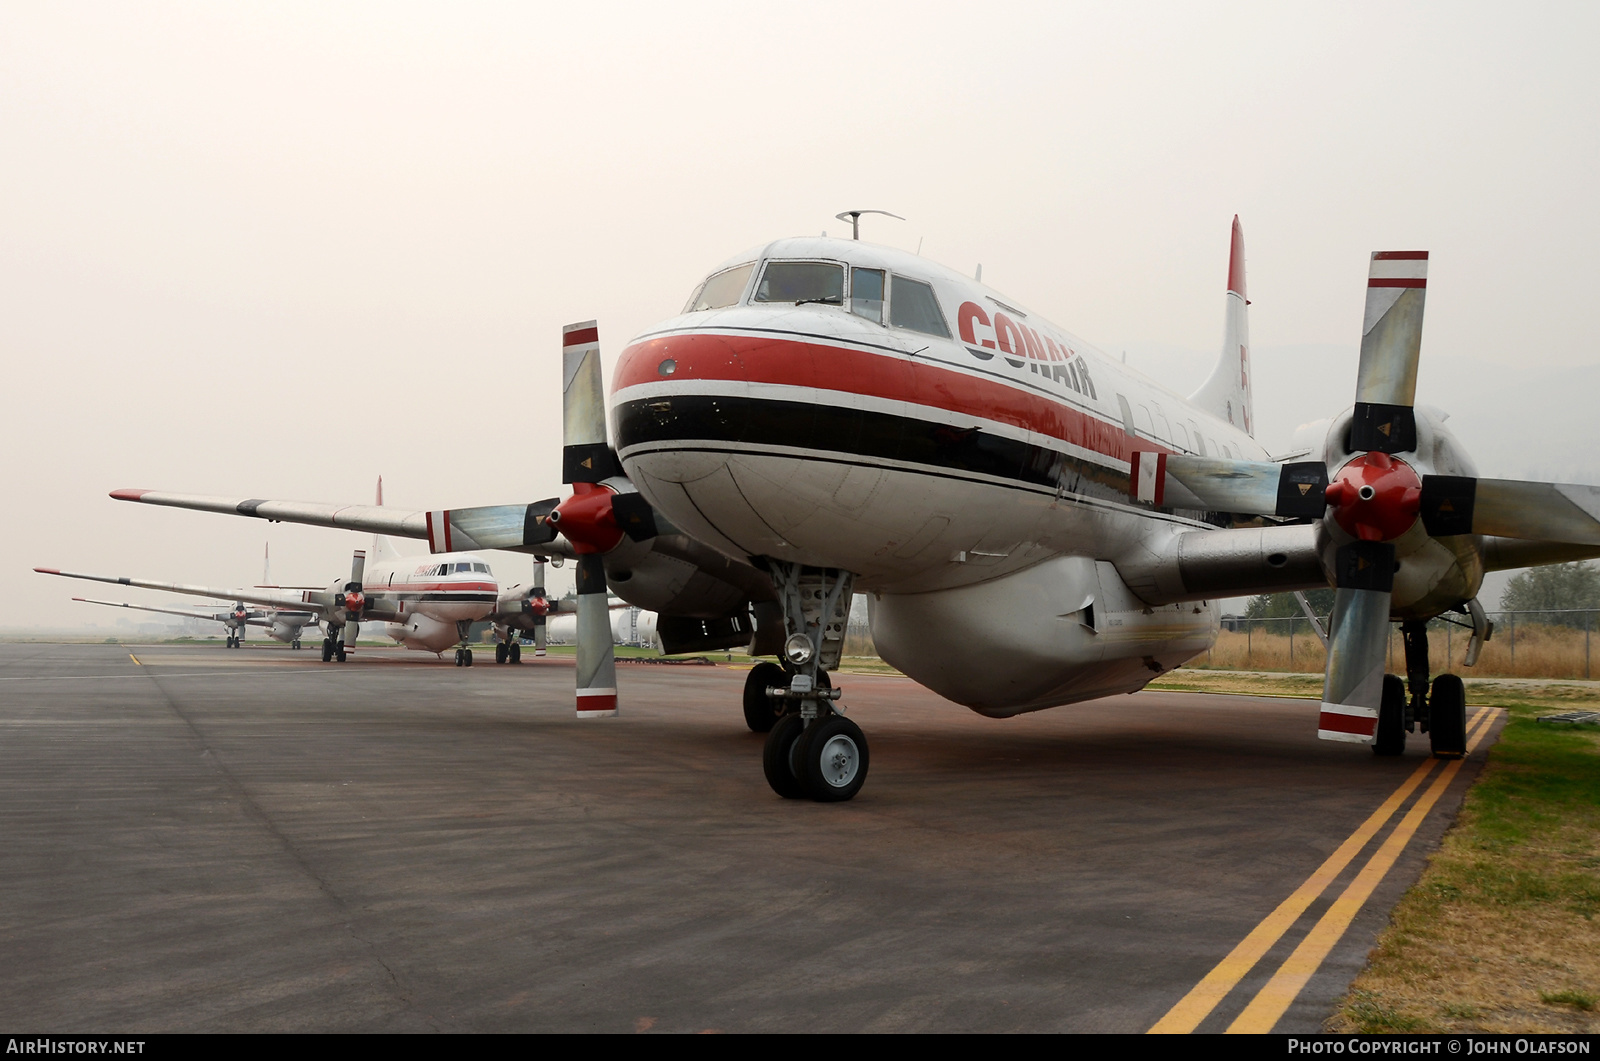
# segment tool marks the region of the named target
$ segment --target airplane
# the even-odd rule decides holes
[[[242,648],[246,627],[251,626],[265,627],[269,636],[297,650],[301,648],[301,635],[305,625],[315,625],[318,619],[311,612],[273,609],[262,611],[248,609],[243,601],[236,602],[229,611],[213,612],[189,609],[174,609],[73,597],[72,601],[128,609],[148,611],[222,623],[227,631],[226,648]]]
[[[454,645],[456,666],[472,666],[472,651],[466,645],[467,632],[474,622],[499,616],[519,617],[527,601],[510,594],[503,600],[490,567],[479,554],[455,551],[440,556],[402,557],[380,537],[373,542],[379,556],[369,566],[365,549],[354,552],[350,578],[337,580],[325,589],[288,592],[260,589],[218,589],[124,577],[104,576],[36,567],[35,572],[204,597],[230,597],[239,601],[235,614],[245,613],[245,603],[275,608],[283,629],[273,628],[272,636],[298,646],[300,627],[321,621],[329,628],[322,646],[322,660],[344,662],[354,650],[362,622],[384,621],[386,634],[408,649],[439,653]]]
[[[118,489],[113,499],[425,538],[435,550],[455,542],[578,559],[578,715],[616,714],[615,674],[604,619],[605,589],[657,613],[665,652],[745,645],[757,657],[742,698],[748,727],[766,734],[763,773],[779,796],[831,802],[854,798],[869,771],[869,746],[832,685],[854,592],[867,593],[871,633],[882,658],[938,694],[994,718],[1137,690],[1214,643],[1220,598],[1336,587],[1317,736],[1396,755],[1419,727],[1441,757],[1464,753],[1464,691],[1458,675],[1430,676],[1425,621],[1450,614],[1471,627],[1467,665],[1493,632],[1476,597],[1485,572],[1600,556],[1600,490],[1590,486],[1482,479],[1438,412],[1415,404],[1428,252],[1375,252],[1371,258],[1354,405],[1328,422],[1309,452],[1276,461],[1254,437],[1243,234],[1233,219],[1221,355],[1208,381],[1184,398],[978,281],[910,253],[849,239],[783,238],[731,258],[697,285],[682,313],[634,337],[616,362],[609,401],[617,447],[610,447],[595,321],[563,329],[563,480],[573,486],[566,500],[406,514],[356,507]],[[1407,680],[1383,673],[1391,621],[1404,632]]]

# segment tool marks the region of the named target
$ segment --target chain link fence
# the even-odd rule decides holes
[[[1434,673],[1453,671],[1472,677],[1514,677],[1592,680],[1600,663],[1594,656],[1596,634],[1600,634],[1600,610],[1556,609],[1488,612],[1495,628],[1472,669],[1463,666],[1472,629],[1464,616],[1441,617],[1428,624],[1430,667]],[[1325,648],[1305,617],[1255,618],[1226,615],[1215,646],[1185,666],[1201,668],[1306,672],[1322,672],[1326,659]],[[1391,624],[1388,672],[1404,674],[1404,652],[1399,623]]]

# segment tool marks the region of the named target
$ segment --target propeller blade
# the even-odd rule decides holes
[[[432,511],[426,514],[426,531],[431,553],[487,549],[515,549],[548,544],[555,540],[556,532],[546,519],[559,503],[559,499],[552,498],[526,505],[485,506],[461,509]]]
[[[1134,498],[1160,506],[1197,507],[1207,511],[1269,515],[1287,518],[1319,519],[1326,509],[1327,466],[1321,461],[1279,464],[1143,452],[1135,452],[1130,480]]]
[[[618,714],[613,639],[608,603],[607,586],[601,555],[594,553],[579,555],[577,563],[577,713],[579,717],[604,717]]]
[[[1369,742],[1375,735],[1381,703],[1389,637],[1389,621],[1396,550],[1386,542],[1355,541],[1340,548],[1336,556],[1336,587],[1318,732],[1319,738],[1353,742]]]
[[[1392,251],[1372,253],[1356,393],[1356,403],[1349,448],[1353,451],[1407,452],[1416,448],[1416,430],[1413,409],[1425,300],[1428,251]]]
[[[563,483],[598,483],[622,473],[620,465],[608,442],[597,321],[587,321],[563,327]]]
[[[358,590],[362,587],[366,557],[366,550],[355,550],[353,554],[350,582],[354,583]]]
[[[1583,485],[1431,475],[1423,477],[1421,514],[1429,534],[1436,536],[1470,533],[1520,539],[1600,546],[1600,488]]]
[[[546,615],[541,611],[536,613],[533,622],[534,630],[535,656],[546,656]],[[539,600],[547,600],[545,584],[545,564],[542,560],[535,563],[534,584],[531,596]]]

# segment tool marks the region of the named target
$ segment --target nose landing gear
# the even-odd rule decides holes
[[[832,802],[852,799],[865,781],[869,763],[868,745],[860,727],[846,717],[827,673],[839,664],[850,606],[853,577],[852,573],[769,560],[767,565],[779,592],[786,630],[783,665],[763,661],[750,671],[744,691],[745,719],[752,731],[769,733],[763,753],[763,770],[770,787],[782,797]]]

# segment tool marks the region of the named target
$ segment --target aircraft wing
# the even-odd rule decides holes
[[[52,568],[36,567],[35,571],[40,573],[181,594],[191,596],[211,597],[298,611],[311,612],[322,618],[326,609],[319,604],[307,602],[300,593],[275,593],[235,588],[218,588],[151,581],[126,577],[106,576],[64,571]]]
[[[377,505],[348,505],[253,498],[232,498],[137,489],[118,489],[109,496],[118,500],[259,518],[274,522],[287,522],[403,537],[427,541],[431,552],[495,549],[572,557],[576,555],[572,545],[544,520],[556,507],[558,499],[519,504],[430,511],[406,511]]]
[[[135,610],[139,610],[174,615],[201,620],[222,622],[229,618],[225,613],[138,605],[126,603],[74,597],[72,601]],[[246,621],[251,625],[272,625],[267,620],[252,618]]]

